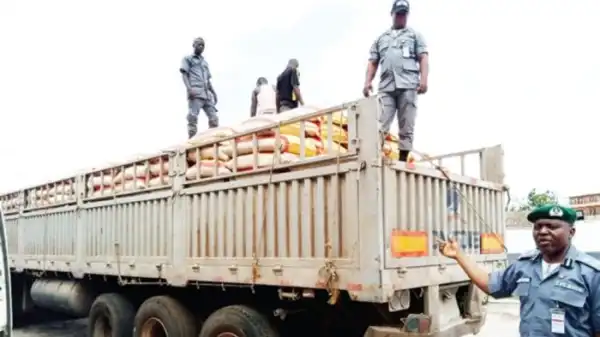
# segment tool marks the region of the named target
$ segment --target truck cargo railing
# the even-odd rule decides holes
[[[377,293],[399,287],[424,286],[420,272],[435,273],[440,264],[451,265],[451,261],[440,256],[435,249],[435,239],[457,234],[465,249],[482,263],[502,259],[503,220],[502,147],[482,148],[479,155],[484,161],[481,177],[477,178],[446,172],[421,162],[412,166],[390,159],[395,150],[386,149],[392,135],[380,135],[378,119],[379,109],[376,99],[367,99],[323,110],[283,113],[275,116],[254,118],[231,128],[224,127],[208,130],[186,144],[122,163],[100,167],[52,183],[35,186],[0,196],[4,206],[9,199],[13,211],[6,216],[12,268],[69,272],[77,278],[87,274],[112,275],[121,278],[156,278],[180,285],[192,282],[259,284],[352,289],[358,300],[384,299]],[[448,273],[455,280],[463,280],[464,274],[456,267],[447,267]],[[73,197],[67,200],[53,198],[59,192]],[[32,203],[36,197],[47,203]],[[433,284],[440,280],[432,277],[428,282]]]

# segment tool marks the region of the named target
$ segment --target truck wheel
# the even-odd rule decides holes
[[[222,308],[210,315],[203,325],[199,337],[278,337],[279,335],[265,316],[253,309],[246,306],[238,305],[234,305]]]
[[[197,337],[197,332],[196,323],[194,317],[186,308],[173,298],[166,296],[155,296],[145,301],[140,307],[135,317],[134,324],[135,327],[134,332],[134,337],[165,337],[169,336],[186,337]]]
[[[135,311],[131,303],[121,295],[116,293],[109,293],[98,296],[93,303],[88,316],[88,336],[93,337],[130,337],[133,329],[133,322]]]

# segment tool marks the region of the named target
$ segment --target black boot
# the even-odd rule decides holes
[[[410,151],[404,150],[399,150],[399,161],[406,162],[407,162]]]

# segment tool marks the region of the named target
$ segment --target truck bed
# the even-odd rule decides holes
[[[446,172],[427,163],[407,164],[387,159],[381,152],[382,142],[376,117],[379,110],[375,98],[360,101],[295,117],[217,140],[211,140],[192,146],[178,147],[119,165],[88,171],[40,186],[35,186],[3,195],[0,199],[5,202],[10,266],[17,272],[66,272],[79,279],[89,274],[117,276],[124,282],[154,281],[177,286],[207,283],[284,286],[349,290],[355,300],[384,303],[395,290],[467,280],[465,274],[448,259],[440,257],[435,247],[435,238],[457,237],[465,250],[490,270],[507,257],[503,251],[504,223],[504,193],[501,146],[451,155],[457,157],[473,154],[481,159],[481,177],[475,178]],[[272,165],[248,171],[234,171],[229,174],[197,179],[186,179],[190,155],[204,149],[217,149],[226,142],[246,135],[257,145],[260,132],[273,129],[277,138],[282,124],[299,123],[301,130],[309,120],[320,118],[327,127],[332,127],[333,114],[345,111],[348,119],[348,148],[346,153],[332,152],[332,135],[322,140],[329,150],[318,156],[307,158],[304,148],[298,162]],[[98,193],[89,190],[88,182],[94,177],[114,176],[133,165],[147,166],[168,163],[165,183],[139,190]],[[55,191],[72,190],[72,196],[39,204],[32,200],[51,200],[33,195],[57,195]],[[427,158],[439,162],[442,157]]]

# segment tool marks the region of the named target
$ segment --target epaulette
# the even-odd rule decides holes
[[[535,257],[540,254],[539,250],[535,249],[530,251],[529,251],[522,254],[516,259],[521,260],[531,259]]]
[[[576,261],[586,265],[596,271],[600,271],[600,261],[589,255],[585,253],[581,252],[578,253],[575,259]]]

